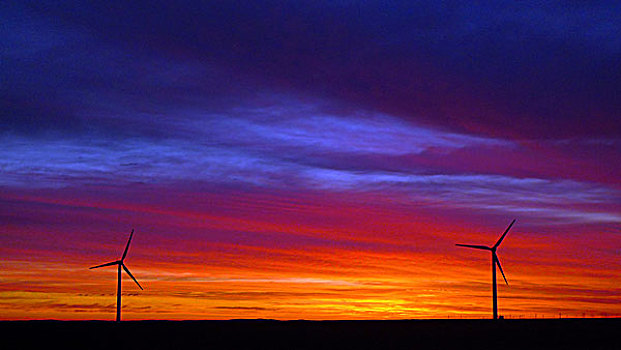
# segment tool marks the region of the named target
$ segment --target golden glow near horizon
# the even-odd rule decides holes
[[[145,245],[147,233],[138,231],[126,263],[146,290],[140,291],[127,276],[123,277],[123,316],[124,320],[153,319],[221,319],[252,318],[325,320],[340,319],[485,318],[491,315],[491,290],[489,254],[459,250],[452,247],[453,237],[444,238],[437,232],[440,243],[432,249],[412,250],[376,249],[358,251],[347,246],[306,249],[231,246],[219,245],[203,254],[160,248]],[[510,286],[506,286],[499,280],[499,311],[506,317],[558,317],[559,313],[571,317],[595,317],[618,316],[621,312],[618,297],[619,276],[604,278],[605,266],[571,266],[576,257],[565,254],[567,247],[543,243],[541,239],[529,240],[525,231],[516,230],[507,240],[499,252]],[[115,310],[116,269],[93,271],[87,268],[102,259],[98,254],[114,255],[120,248],[108,243],[95,257],[77,254],[73,259],[34,255],[28,260],[2,260],[2,289],[0,293],[0,318],[5,319],[113,319]],[[531,251],[538,248],[537,254],[519,254],[524,250]],[[473,242],[481,241],[478,236],[464,240]],[[127,237],[118,234],[118,242]],[[189,241],[186,249],[193,251]],[[485,237],[493,240],[493,233]]]

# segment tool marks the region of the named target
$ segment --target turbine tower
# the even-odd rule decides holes
[[[127,255],[130,244],[132,238],[134,233],[134,229],[131,230],[130,236],[124,251],[120,260],[115,261],[88,268],[90,269],[94,269],[102,267],[117,265],[118,267],[117,290],[117,304],[116,321],[119,322],[121,321],[121,289],[122,276],[121,268],[131,277],[141,290],[144,290],[129,270],[124,263],[124,261]]]
[[[491,247],[480,245],[456,244],[457,246],[470,248],[477,249],[488,250],[491,252],[492,266],[492,278],[493,310],[493,319],[498,319],[497,300],[497,295],[496,272],[496,267],[497,265],[508,287],[508,283],[503,271],[498,257],[496,253],[497,248],[501,243],[508,232],[515,222],[516,220],[514,219],[507,228],[495,244]]]

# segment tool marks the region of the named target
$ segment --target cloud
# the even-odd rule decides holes
[[[215,308],[217,309],[228,310],[251,311],[276,311],[279,309],[275,308],[254,307],[233,306],[217,306]]]
[[[3,160],[0,164],[7,174],[5,183],[24,181],[26,176],[38,178],[44,183],[61,185],[65,182],[95,181],[113,178],[123,178],[132,181],[154,182],[179,179],[214,180],[218,178],[245,181],[253,183],[286,181],[286,173],[311,176],[313,165],[305,164],[307,157],[321,158],[329,163],[332,153],[347,154],[353,157],[364,155],[392,155],[415,154],[431,149],[439,149],[449,152],[457,148],[505,144],[500,141],[442,132],[435,130],[412,126],[386,116],[371,116],[360,119],[314,114],[295,115],[303,107],[287,109],[286,116],[275,119],[273,110],[248,110],[244,118],[220,118],[216,115],[185,119],[184,126],[176,127],[181,135],[170,134],[168,139],[128,138],[121,141],[109,137],[36,138],[8,135],[2,137],[7,146],[2,150]],[[191,140],[185,139],[182,128],[192,129]],[[172,126],[169,121],[162,123],[161,129]]]
[[[316,278],[302,278],[298,277],[284,278],[228,278],[206,277],[193,277],[183,276],[181,277],[169,277],[165,280],[190,282],[195,283],[261,283],[259,284],[268,283],[302,284],[317,284],[339,286],[354,286],[359,285],[359,283],[343,280],[336,280]]]
[[[544,218],[567,219],[574,222],[620,222],[620,216],[613,209],[621,196],[618,191],[603,185],[571,180],[477,173],[462,173],[426,165],[423,158],[401,161],[405,166],[388,168],[379,160],[385,157],[417,156],[430,153],[439,158],[465,149],[496,148],[511,151],[522,146],[512,142],[445,132],[404,123],[399,119],[382,115],[370,115],[357,118],[322,114],[312,105],[292,105],[288,108],[239,110],[237,116],[225,119],[214,116],[192,117],[171,128],[183,135],[186,128],[193,138],[174,137],[174,132],[166,139],[143,137],[127,138],[121,142],[105,137],[33,138],[8,134],[1,137],[5,146],[0,152],[0,167],[4,173],[2,185],[15,187],[59,188],[78,185],[106,185],[141,183],[167,186],[186,181],[238,186],[249,186],[298,191],[317,190],[335,192],[368,192],[387,191],[403,201],[422,201],[431,205],[492,210]],[[354,166],[356,158],[364,160]],[[340,162],[343,156],[348,162]]]

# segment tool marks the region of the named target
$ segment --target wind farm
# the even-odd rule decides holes
[[[621,1],[503,1],[157,0],[107,1],[4,0],[0,6],[0,337],[6,348],[60,347],[70,341],[79,348],[415,348],[621,348],[614,336],[621,314],[621,68]]]
[[[94,269],[111,266],[117,266],[117,314],[115,323],[98,321],[80,322],[45,321],[0,322],[0,333],[8,346],[37,347],[62,344],[65,349],[79,349],[92,347],[96,338],[97,348],[110,348],[122,342],[125,347],[151,349],[186,348],[249,349],[259,348],[282,349],[341,349],[345,348],[368,349],[388,348],[393,349],[410,349],[413,343],[420,348],[452,348],[473,349],[480,348],[483,338],[487,347],[500,347],[504,349],[542,349],[557,348],[572,349],[595,348],[616,348],[621,346],[617,333],[621,322],[620,318],[586,318],[508,319],[498,316],[496,269],[500,271],[505,283],[509,285],[498,256],[497,251],[516,222],[515,218],[492,246],[456,243],[460,247],[489,251],[491,255],[492,269],[492,291],[493,319],[428,319],[307,321],[302,320],[244,319],[189,321],[135,320],[118,323],[121,319],[121,270],[125,271],[142,291],[143,289],[124,263],[134,234],[133,228],[120,259],[89,268]],[[36,332],[38,336],[25,339],[15,336],[27,331]]]

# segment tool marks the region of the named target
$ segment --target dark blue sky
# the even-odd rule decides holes
[[[329,113],[350,116],[352,110],[363,109],[446,130],[494,136],[532,139],[601,138],[617,137],[621,127],[619,93],[621,45],[618,3],[546,2],[483,2],[475,4],[459,2],[379,2],[263,1],[255,3],[229,1],[199,2],[79,2],[19,2],[2,4],[2,93],[3,129],[27,133],[60,129],[78,132],[131,133],[138,125],[151,124],[140,133],[169,133],[168,125],[152,125],[153,115],[178,114],[180,110],[197,109],[211,113],[229,113],[237,107],[279,104],[282,99],[318,100]]]

